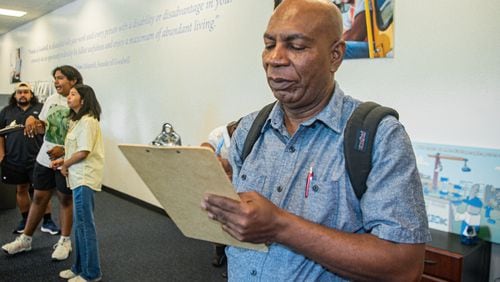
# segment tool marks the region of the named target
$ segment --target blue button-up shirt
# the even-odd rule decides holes
[[[233,137],[230,154],[230,161],[233,168],[233,183],[238,192],[257,191],[279,207],[289,212],[321,225],[352,233],[370,233],[382,239],[402,243],[422,243],[430,240],[422,190],[414,155],[409,138],[398,120],[390,116],[383,119],[379,126],[375,139],[372,159],[373,167],[367,181],[368,188],[361,201],[357,199],[345,168],[345,160],[343,150],[344,129],[351,114],[360,102],[345,95],[336,83],[334,94],[328,105],[316,116],[302,123],[291,137],[284,124],[284,114],[278,102],[273,108],[252,151],[243,163],[240,157],[243,144],[257,112],[250,114],[242,119]],[[229,277],[233,281],[334,281],[342,279],[315,262],[283,245],[273,243],[267,253],[232,247],[227,248]],[[313,174],[307,197],[305,195],[307,176],[312,166]],[[338,252],[343,250],[324,250]]]

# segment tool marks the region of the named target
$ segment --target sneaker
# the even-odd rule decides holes
[[[79,275],[72,278],[67,281],[70,282],[94,282],[101,281],[102,278],[101,277],[95,278],[97,279],[87,280],[85,279]]]
[[[52,220],[53,219],[47,219],[46,221],[45,219],[41,227],[41,231],[44,232],[48,233],[52,235],[56,235],[60,233],[60,229],[58,227]]]
[[[24,231],[26,223],[26,219],[24,217],[19,223],[17,227],[13,232],[15,234],[22,234]]]
[[[52,254],[52,260],[57,260],[59,261],[67,259],[69,255],[72,250],[71,244],[71,240],[69,238],[65,239],[64,238],[60,238],[58,242],[53,246],[54,250]]]
[[[26,251],[30,251],[31,249],[31,237],[26,236],[23,234],[19,236],[13,242],[3,245],[2,248],[7,254],[12,255],[13,255],[20,252]]]
[[[72,271],[71,269],[67,269],[67,270],[62,271],[59,273],[59,277],[65,279],[70,279],[75,277],[78,276],[78,275],[73,272]]]

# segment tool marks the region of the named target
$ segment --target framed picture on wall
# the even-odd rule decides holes
[[[421,178],[429,223],[430,228],[462,235],[467,231],[467,227],[474,227],[478,237],[491,242],[500,243],[500,150],[427,143],[413,143],[417,160],[417,164]]]
[[[331,0],[338,7],[342,14],[343,24],[343,38],[346,43],[346,48],[345,59],[380,58],[392,58],[394,55],[394,0]],[[283,1],[280,0],[274,0],[274,9]]]
[[[394,23],[393,19],[394,15],[394,0],[335,0],[333,1],[339,8],[343,17],[343,26],[344,30],[343,37],[346,43],[346,50],[345,59],[376,58],[389,58],[393,57],[394,41]]]
[[[10,82],[12,83],[16,83],[21,82],[21,77],[22,57],[22,48],[18,47],[20,48],[16,48],[11,52],[10,57]]]

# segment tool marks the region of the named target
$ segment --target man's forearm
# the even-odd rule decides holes
[[[425,244],[400,244],[387,241],[370,234],[358,234],[348,233],[325,227],[303,219],[287,212],[284,217],[279,221],[281,230],[277,236],[276,242],[290,247],[298,252],[322,265],[334,273],[355,280],[384,280],[413,281],[419,279],[423,269],[423,262],[425,250]]]

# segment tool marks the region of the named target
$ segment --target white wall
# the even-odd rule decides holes
[[[260,54],[263,46],[261,37],[272,9],[272,1],[228,0],[127,1],[111,0],[79,0],[0,37],[0,93],[10,93],[13,87],[8,81],[11,50],[23,47],[22,79],[30,81],[51,80],[50,73],[56,65],[69,64],[79,66],[86,82],[93,86],[104,109],[102,120],[107,158],[104,184],[127,194],[157,205],[156,201],[118,150],[117,143],[149,143],[159,131],[163,121],[171,122],[182,137],[185,145],[196,145],[202,142],[212,128],[259,108],[273,98],[265,83],[260,63]],[[500,127],[496,124],[500,119],[500,31],[500,1],[494,0],[481,1],[479,5],[448,0],[435,1],[424,0],[420,1],[395,1],[395,59],[345,61],[336,78],[348,94],[364,100],[374,100],[397,109],[412,139],[416,141],[500,149]],[[163,19],[165,12],[200,4],[205,7],[204,11]],[[163,31],[192,23],[192,32],[161,37]],[[212,20],[216,23],[211,31],[205,29],[194,31],[194,24]],[[139,42],[135,39],[153,32],[153,39]]]
[[[51,80],[50,72],[55,66],[65,64],[75,65],[81,70],[85,82],[94,88],[103,108],[102,125],[105,139],[106,165],[104,184],[123,192],[154,204],[158,204],[117,148],[119,143],[150,143],[159,132],[164,121],[172,123],[181,136],[185,145],[198,145],[204,140],[212,128],[238,118],[272,100],[272,95],[266,85],[260,61],[262,35],[273,5],[272,1],[261,2],[233,0],[148,1],[146,6],[139,1],[119,1],[81,0],[77,1],[5,35],[0,38],[0,93],[11,93],[13,86],[8,82],[10,53],[16,48],[22,47],[23,66],[21,79],[30,81]],[[177,34],[165,32],[180,27],[191,27],[191,31]],[[189,8],[203,6],[200,12]],[[214,26],[206,25],[213,21]]]
[[[262,49],[262,34],[272,9],[272,1],[217,0],[163,1],[150,1],[145,5],[138,1],[129,1],[126,5],[117,0],[79,0],[0,37],[0,92],[8,93],[13,89],[8,80],[10,55],[15,48],[22,47],[23,53],[22,79],[30,81],[51,80],[50,72],[56,65],[71,64],[80,68],[86,82],[95,88],[104,110],[102,121],[107,155],[104,184],[151,203],[158,204],[117,149],[118,143],[149,143],[159,131],[163,121],[171,122],[183,138],[185,145],[196,145],[203,141],[210,129],[258,108],[273,98],[266,85],[260,63],[260,53]],[[496,30],[499,25],[500,2],[493,0],[483,1],[481,5],[461,5],[452,0],[440,1],[396,1],[395,59],[363,60],[345,61],[336,78],[347,93],[364,100],[373,100],[397,108],[410,135],[415,141],[493,148],[500,148],[500,129],[492,122],[500,120],[500,94],[500,57],[497,53],[500,46],[500,33]],[[165,30],[193,24],[192,31],[175,35],[165,34]],[[213,21],[213,29],[194,30],[194,24]],[[189,7],[204,6],[199,13],[190,13]],[[146,38],[152,33],[153,39],[137,42],[137,38]],[[180,10],[189,12],[182,15],[172,13]]]
[[[459,1],[396,1],[395,14],[395,60],[380,60],[369,64],[364,61],[350,61],[344,64],[338,78],[348,92],[366,99],[374,99],[397,108],[406,127],[412,138],[417,141],[479,147],[500,148],[500,126],[492,124],[500,119],[500,57],[499,53],[500,43],[500,18],[500,1],[492,0],[482,1],[480,5],[466,4]]]

